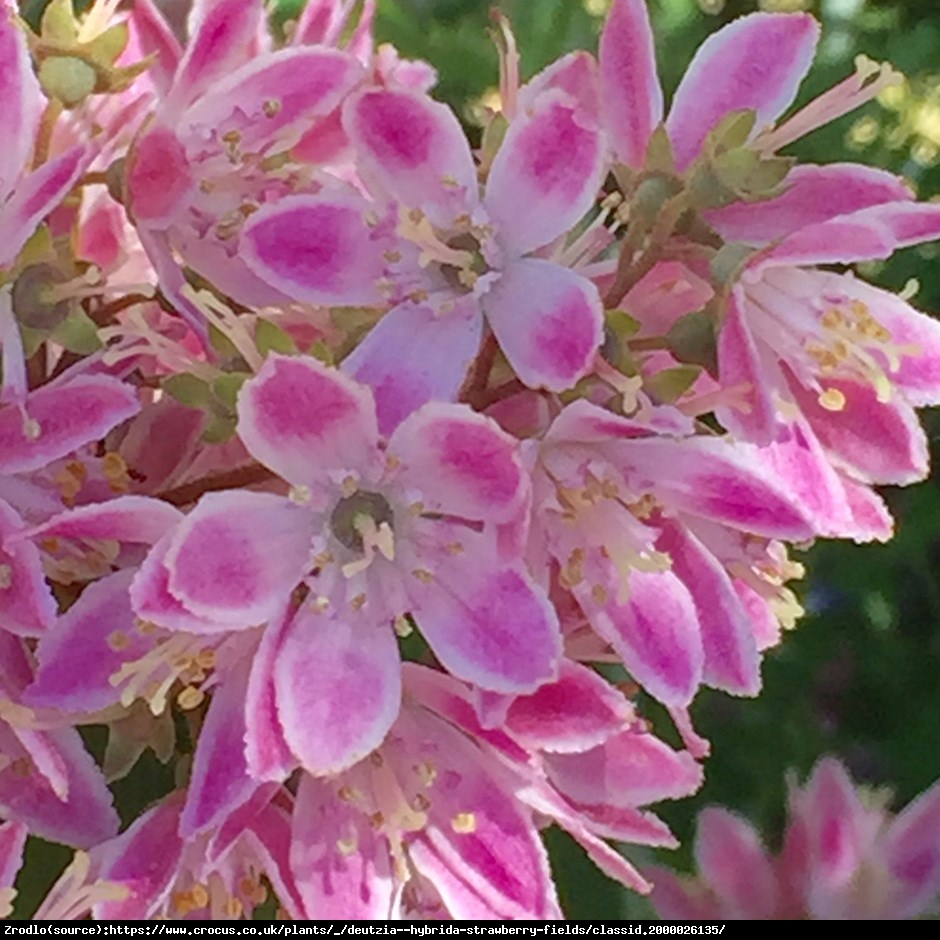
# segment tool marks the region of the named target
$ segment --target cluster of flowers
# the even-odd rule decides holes
[[[0,24],[0,195],[0,815],[0,874],[11,887],[27,832],[79,849],[38,917],[250,917],[272,888],[284,917],[561,917],[540,829],[553,822],[569,832],[606,874],[641,892],[652,886],[607,840],[670,847],[674,836],[645,806],[696,792],[708,750],[687,711],[702,684],[747,697],[759,693],[761,656],[799,616],[786,545],[826,537],[887,540],[893,523],[873,484],[907,484],[927,474],[927,446],[913,409],[940,400],[940,324],[840,267],[940,237],[940,204],[920,204],[897,177],[856,165],[794,166],[781,147],[876,95],[897,76],[871,63],[781,123],[812,60],[819,27],[808,14],[755,14],[735,21],[701,46],[665,117],[645,2],[614,0],[597,56],[565,55],[523,86],[509,25],[497,19],[502,101],[473,150],[454,112],[429,96],[434,70],[372,43],[370,0],[314,0],[274,37],[260,1],[196,0],[182,44],[150,0],[99,0],[78,19],[69,0],[52,0],[35,32],[4,1]],[[176,768],[179,787],[121,831],[107,783],[126,774],[147,747]],[[640,688],[668,708],[684,747],[677,751],[655,733],[635,700]],[[928,894],[938,883],[939,851],[891,873]],[[77,726],[108,726],[103,768],[85,751]]]

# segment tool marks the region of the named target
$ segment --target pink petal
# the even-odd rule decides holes
[[[722,118],[732,112],[746,109],[756,111],[758,129],[773,123],[793,101],[802,80],[811,65],[819,33],[819,26],[814,18],[805,14],[772,14],[756,13],[737,19],[707,39],[699,48],[676,91],[666,125],[673,143],[678,170],[684,171],[696,157],[706,136]]]
[[[256,780],[282,782],[297,768],[297,760],[287,744],[277,709],[274,672],[282,636],[293,618],[294,611],[286,604],[283,613],[263,630],[261,640],[252,659],[252,667],[245,696],[245,753],[249,772]]]
[[[428,742],[434,742],[440,769],[430,794],[434,824],[417,833],[409,848],[409,855],[419,872],[431,880],[452,916],[457,919],[474,918],[546,919],[560,916],[546,853],[533,823],[488,768],[484,755],[453,728],[426,712],[420,716],[420,735]],[[459,830],[452,821],[466,815],[473,819],[472,831]]]
[[[259,151],[276,139],[282,148],[294,137],[299,139],[306,125],[333,112],[362,76],[362,66],[351,56],[332,49],[295,47],[276,51],[253,60],[214,86],[186,112],[185,123],[195,128],[214,128],[220,137],[226,129],[237,130],[240,136],[239,146],[246,152]]]
[[[615,0],[601,36],[599,52],[602,98],[607,130],[619,160],[634,169],[643,165],[650,136],[663,117],[663,94],[657,78],[653,37],[645,0]]]
[[[615,572],[605,585],[606,600],[599,603],[590,585],[584,582],[573,590],[592,627],[605,639],[612,644],[629,672],[649,693],[667,705],[683,705],[692,700],[702,678],[703,658],[701,631],[693,600],[684,584],[671,572],[648,572],[632,570],[629,576],[629,587],[626,601],[620,602],[617,597],[619,578]]]
[[[172,130],[162,125],[156,125],[144,133],[135,143],[128,158],[126,182],[130,201],[129,210],[133,220],[155,228],[166,228],[186,209],[195,190],[195,180],[183,145]]]
[[[108,539],[123,542],[152,545],[165,535],[183,519],[183,513],[168,503],[155,499],[131,495],[118,497],[105,503],[91,503],[62,512],[41,524],[24,532],[23,536],[34,540],[54,537],[80,540],[87,539]]]
[[[673,871],[657,866],[652,866],[643,870],[653,883],[653,888],[650,898],[658,916],[664,920],[698,920],[721,919],[723,912],[719,905],[703,886],[689,878],[680,878]]]
[[[381,254],[364,219],[366,205],[357,197],[337,191],[324,196],[291,196],[264,206],[251,216],[243,229],[240,243],[242,259],[256,275],[280,291],[296,299],[312,303],[368,306],[380,303],[377,283],[383,272]]]
[[[517,442],[490,419],[475,413],[469,407],[431,403],[404,420],[389,442],[389,453],[398,457],[405,464],[401,483],[416,490],[429,511],[495,523],[508,522],[518,511],[526,494],[527,488]]]
[[[146,55],[155,57],[146,73],[163,97],[167,94],[183,54],[182,47],[154,0],[135,0],[129,12],[128,21],[142,52]]]
[[[497,226],[498,239],[511,252],[520,255],[546,244],[571,228],[588,211],[595,199],[606,169],[604,140],[598,128],[568,101],[553,94],[549,99],[539,101],[533,114],[520,114],[512,122],[492,166],[486,185],[485,203],[488,214]]]
[[[754,696],[759,692],[761,683],[759,671],[760,661],[748,614],[723,567],[698,539],[678,525],[669,525],[657,543],[657,548],[667,553],[672,560],[672,570],[688,588],[696,606],[704,653],[703,681],[710,685],[738,695]]]
[[[857,542],[865,542],[874,540],[884,543],[891,540],[894,534],[894,521],[883,499],[869,487],[843,476],[842,482],[852,516],[855,529],[853,536]]]
[[[90,154],[84,145],[78,145],[51,159],[16,183],[13,193],[0,208],[0,214],[4,235],[0,253],[0,265],[5,266],[12,262],[43,219],[56,209],[75,184],[90,160]]]
[[[388,624],[363,621],[354,623],[301,609],[283,636],[274,669],[278,713],[287,742],[305,770],[314,774],[335,773],[356,763],[380,745],[397,716],[401,701],[401,673],[395,634]]]
[[[554,609],[529,576],[517,567],[500,563],[493,553],[481,546],[468,551],[456,560],[446,556],[436,563],[429,585],[413,577],[409,592],[418,624],[437,657],[449,672],[484,689],[501,692],[529,692],[557,675],[561,636]]]
[[[223,679],[215,689],[198,737],[185,806],[181,815],[179,831],[182,838],[187,840],[199,833],[219,825],[237,809],[247,803],[258,788],[259,782],[251,778],[245,756],[246,722],[245,709],[246,690],[251,661],[244,657]]]
[[[24,433],[22,414],[15,408],[0,409],[0,473],[16,473],[36,470],[88,443],[98,440],[117,425],[136,414],[140,408],[135,389],[105,375],[74,378],[65,383],[40,388],[29,395],[26,408],[29,416],[39,428],[39,435],[35,438]]]
[[[4,501],[0,499],[0,571],[3,575],[0,599],[3,614],[0,628],[24,636],[36,636],[46,631],[54,622],[58,606],[52,593],[46,582],[39,553],[33,544],[18,537],[25,526],[18,514]]]
[[[696,861],[701,874],[722,901],[726,918],[758,920],[774,919],[777,900],[777,883],[772,863],[754,829],[740,817],[718,807],[707,807],[698,817],[695,845]]]
[[[280,496],[246,491],[207,493],[180,525],[172,539],[165,561],[169,577],[169,590],[189,610],[199,616],[230,622],[238,617],[245,626],[261,623],[275,615],[306,572],[310,563],[313,518],[306,509]]]
[[[243,385],[238,401],[238,433],[253,456],[289,482],[308,485],[325,481],[329,473],[365,469],[377,458],[378,432],[374,401],[370,390],[336,370],[326,367],[314,359],[270,355],[257,375]]]
[[[380,432],[387,437],[410,414],[429,401],[456,401],[469,367],[479,351],[483,322],[476,301],[470,301],[444,316],[437,316],[430,308],[407,302],[387,312],[342,364],[343,371],[374,390]]]
[[[25,823],[33,834],[47,840],[85,848],[95,845],[117,833],[119,822],[105,780],[93,758],[86,751],[77,731],[71,727],[51,731],[31,733],[37,743],[50,751],[61,765],[67,786],[67,794],[56,794],[45,779],[33,770],[25,776],[20,768],[8,764],[0,773],[0,813],[7,818],[12,818]],[[15,759],[21,756],[28,759],[31,753],[18,754],[4,741],[4,750]]]
[[[541,259],[523,259],[508,265],[500,278],[484,299],[484,309],[500,345],[520,379],[531,388],[544,387],[552,391],[561,391],[571,387],[591,369],[603,332],[603,308],[597,289],[587,280],[559,265]]]
[[[0,891],[12,887],[23,860],[23,851],[28,833],[28,829],[24,824],[13,821],[8,821],[0,824]],[[0,903],[0,910],[2,910],[2,903]]]
[[[687,752],[676,752],[649,733],[627,731],[588,752],[577,754],[551,754],[544,758],[549,777],[562,793],[579,803],[591,806],[608,804],[615,807],[633,808],[667,799],[675,799],[690,795],[700,788],[703,777],[702,769]]]
[[[263,8],[259,5],[238,0],[207,0],[194,9],[198,16],[190,19],[191,35],[178,70],[171,95],[167,100],[166,107],[172,109],[181,108],[192,102],[248,59],[262,22]]]
[[[5,5],[0,14],[0,86],[5,90],[0,102],[0,124],[5,142],[0,159],[0,205],[14,188],[31,155],[43,106],[42,95],[32,68],[25,31],[13,17],[13,11]]]
[[[58,620],[36,648],[38,666],[35,681],[24,694],[24,702],[33,706],[56,708],[68,712],[93,712],[117,703],[122,689],[110,680],[125,663],[141,658],[152,647],[152,642],[135,629],[135,617],[128,590],[134,572],[122,571],[107,576],[85,588],[81,596]]]
[[[372,181],[388,196],[407,207],[423,209],[434,224],[446,226],[477,202],[477,177],[468,143],[458,120],[449,108],[418,93],[389,89],[365,91],[346,104],[344,114],[344,126],[357,152],[363,176],[367,181]]]
[[[564,93],[569,103],[577,108],[580,114],[590,115],[593,122],[597,122],[599,115],[599,87],[596,61],[588,52],[577,51],[561,57],[537,74],[519,90],[517,108],[527,111],[536,110],[536,100],[542,95],[553,91]]]
[[[909,919],[922,912],[937,895],[940,890],[940,786],[935,784],[904,809],[891,825],[886,838],[885,855],[889,869],[898,883],[895,917],[899,919]]]
[[[707,212],[708,223],[717,230],[724,240],[760,245],[793,233],[804,227],[879,204],[911,199],[911,191],[901,178],[885,171],[857,164],[846,163],[821,166],[803,165],[795,167],[786,177],[787,190],[775,198],[752,203],[737,202],[725,208]]]
[[[179,815],[183,798],[183,791],[176,791],[134,821],[128,829],[104,847],[100,878],[123,885],[128,891],[127,896],[119,900],[100,902],[92,908],[95,919],[114,920],[136,920],[149,918],[171,884],[179,866],[184,845],[178,833]]]
[[[887,258],[896,250],[897,240],[890,227],[870,209],[847,216],[838,217],[804,227],[771,246],[756,257],[745,276],[745,282],[751,271],[757,272],[767,267],[820,265],[825,264],[846,264]]]
[[[308,917],[322,919],[366,919],[387,920],[391,913],[393,889],[389,848],[383,836],[377,834],[361,811],[338,799],[334,793],[333,783],[304,774],[300,780],[293,816],[290,866]],[[345,854],[340,847],[347,844],[355,844],[355,851]]]
[[[564,660],[557,681],[544,684],[532,694],[514,698],[504,722],[508,731],[530,749],[564,753],[588,750],[625,729],[634,719],[633,709],[621,693],[589,668]]]
[[[870,385],[841,379],[825,379],[825,386],[839,391],[844,397],[844,407],[838,412],[828,411],[819,404],[817,393],[807,389],[794,379],[790,384],[796,400],[821,444],[850,468],[853,474],[865,482],[904,485],[921,480],[928,474],[928,454],[926,437],[911,406],[897,397],[886,403],[879,402],[874,389]]]

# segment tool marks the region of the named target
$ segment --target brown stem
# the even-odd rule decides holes
[[[277,478],[269,469],[257,464],[252,465],[202,478],[155,494],[156,498],[160,499],[178,507],[182,507],[193,503],[206,493],[229,489],[236,489]]]
[[[522,383],[518,378],[514,378],[490,390],[486,390],[482,393],[474,404],[475,409],[482,410],[513,395],[526,390],[527,386]]]
[[[653,351],[669,349],[669,343],[666,337],[645,337],[627,340],[627,345],[630,351],[637,352]]]
[[[48,377],[47,358],[47,352],[45,343],[43,343],[35,353],[30,357],[26,361],[27,384],[29,389],[35,389],[44,384]]]
[[[478,354],[462,389],[460,400],[477,407],[477,401],[485,392],[489,378],[498,350],[498,344],[494,334],[488,328]]]
[[[37,168],[42,165],[48,160],[54,128],[63,110],[61,103],[56,100],[50,100],[44,111],[38,128],[33,157],[33,169]]]
[[[140,293],[132,293],[99,307],[88,315],[99,326],[104,326],[113,321],[115,314],[134,305],[154,301],[154,296]]]

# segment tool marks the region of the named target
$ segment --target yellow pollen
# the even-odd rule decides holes
[[[388,250],[383,253],[383,258],[390,263],[396,263],[402,260],[402,253],[396,250]]]
[[[846,402],[845,396],[840,390],[833,388],[828,388],[821,393],[818,397],[818,401],[821,406],[828,411],[837,412],[841,411],[845,408]]]
[[[377,751],[373,751],[369,756],[370,763],[376,767],[384,767],[385,762],[381,754]]]
[[[584,577],[583,570],[585,558],[585,551],[581,548],[576,548],[571,553],[566,564],[560,573],[560,579],[563,587],[570,589],[580,584]]]
[[[205,699],[205,693],[200,689],[193,686],[187,686],[177,695],[177,703],[182,710],[189,711],[198,707]]]
[[[330,564],[335,560],[331,552],[323,552],[318,554],[314,558],[314,562],[317,567],[322,568]]]
[[[414,516],[420,516],[425,510],[425,505],[420,501],[416,501],[409,506],[409,513]]]
[[[599,604],[605,604],[607,601],[609,596],[607,591],[603,585],[597,584],[592,587],[591,592],[592,599]]]
[[[412,809],[418,812],[425,813],[431,806],[431,802],[429,798],[423,794],[419,793],[414,798],[412,801]]]
[[[281,102],[275,99],[267,99],[262,106],[262,110],[266,117],[271,118],[275,117],[278,114],[282,107]]]
[[[442,177],[441,180],[442,185],[446,188],[455,189],[459,188],[459,181],[451,175],[447,174]]]
[[[422,785],[429,788],[434,782],[437,776],[437,768],[432,762],[428,761],[420,764],[416,765],[414,769]]]
[[[384,815],[381,811],[377,811],[369,816],[369,824],[374,829],[379,829],[384,825],[386,820]]]
[[[135,629],[142,635],[152,634],[158,631],[159,627],[155,623],[139,618],[135,619]]]
[[[461,812],[454,816],[451,822],[451,826],[454,831],[459,834],[470,834],[476,831],[477,823],[475,814],[468,812]]]
[[[216,654],[215,650],[207,648],[199,650],[195,655],[194,660],[195,664],[200,668],[206,670],[214,669],[216,664]]]
[[[288,498],[293,502],[299,504],[305,504],[309,502],[312,494],[310,488],[304,485],[293,485],[288,492]]]
[[[348,498],[354,495],[358,490],[358,484],[356,479],[350,475],[343,480],[341,486],[341,490],[344,497]]]
[[[41,435],[41,427],[38,421],[32,418],[27,418],[23,424],[23,431],[25,436],[30,440],[37,440]]]
[[[348,857],[355,853],[358,848],[358,843],[355,837],[349,837],[336,840],[336,846],[341,855]]]
[[[45,551],[51,553],[57,553],[61,547],[61,541],[56,537],[48,537],[40,540],[39,545]]]
[[[464,546],[459,542],[454,542],[446,545],[445,550],[450,554],[456,556],[462,554],[464,550]]]
[[[433,582],[433,576],[431,572],[426,569],[419,568],[412,571],[412,575],[422,583],[425,584],[429,584]]]
[[[367,596],[363,593],[358,594],[350,600],[350,606],[355,610],[361,610],[365,605],[367,601]]]
[[[347,785],[342,785],[337,792],[337,797],[344,802],[353,802],[356,798],[356,793],[353,788],[352,788]]]
[[[329,608],[330,604],[329,599],[323,596],[318,596],[309,602],[309,608],[313,613],[318,614],[325,612]]]
[[[243,913],[244,907],[241,901],[235,897],[230,897],[225,902],[222,909],[224,914],[233,919],[239,919],[242,913]]]
[[[107,644],[114,652],[119,652],[127,649],[130,644],[130,639],[126,633],[120,630],[116,630],[107,637]]]

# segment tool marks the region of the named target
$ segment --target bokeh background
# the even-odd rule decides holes
[[[763,693],[753,701],[705,691],[692,707],[696,725],[713,744],[703,790],[693,799],[659,807],[684,844],[676,853],[627,849],[630,858],[690,868],[694,815],[708,803],[721,803],[754,819],[775,848],[784,817],[784,773],[792,768],[802,780],[818,757],[828,752],[843,758],[859,781],[892,788],[899,807],[940,776],[940,472],[914,488],[882,491],[898,519],[897,536],[888,546],[823,543],[801,553],[809,574],[797,589],[808,614],[765,661]],[[940,198],[940,2],[925,0],[650,0],[663,83],[668,95],[674,89],[700,41],[731,18],[755,10],[810,10],[823,22],[823,37],[816,64],[801,92],[799,104],[848,75],[859,52],[897,65],[908,81],[859,111],[815,133],[789,151],[807,162],[857,161],[884,167],[904,176],[923,198]],[[480,103],[495,92],[498,59],[487,32],[493,0],[379,0],[378,38],[395,44],[404,56],[429,60],[439,71],[438,97],[450,104],[473,130]],[[578,48],[594,49],[609,0],[503,0],[498,4],[512,21],[522,55],[523,75],[529,77],[562,53]],[[567,837],[550,831],[548,839],[563,905],[571,919],[653,917],[649,904],[601,876]],[[878,284],[899,291],[914,277],[920,285],[914,304],[940,314],[940,244],[905,251],[886,263],[865,266],[861,274]],[[130,776],[116,786],[119,808],[127,821],[172,784],[172,773],[146,753]],[[30,846],[16,916],[27,916],[68,858],[66,851],[35,841]],[[935,459],[940,456],[940,413],[924,415]],[[288,16],[303,0],[280,0],[278,14]],[[34,18],[44,5],[43,0],[26,0],[23,11]],[[644,703],[662,729],[669,724],[653,703]],[[100,752],[104,736],[91,728],[88,743]]]

